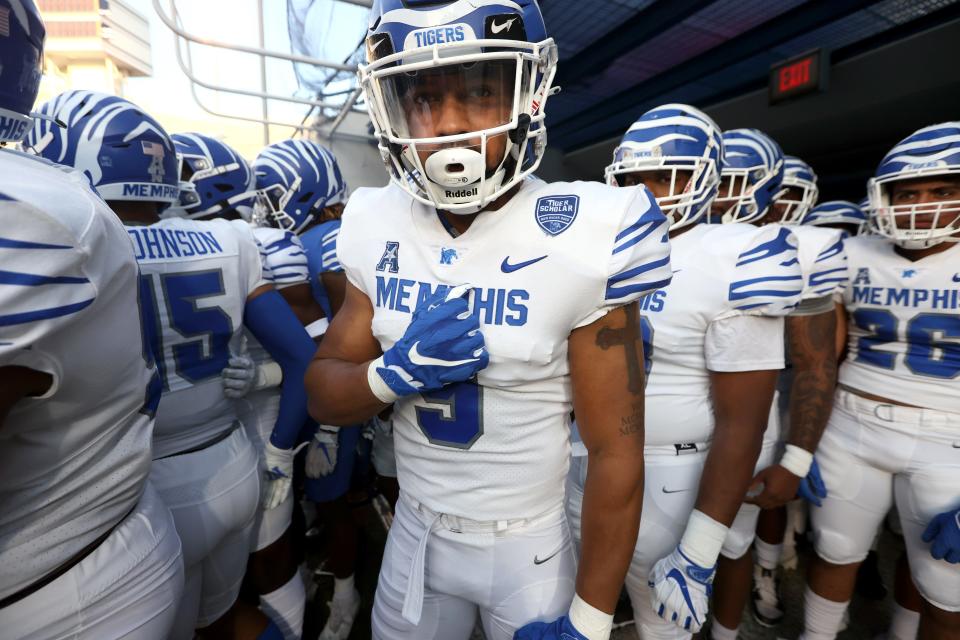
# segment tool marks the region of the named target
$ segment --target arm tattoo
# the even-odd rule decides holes
[[[790,408],[790,443],[809,451],[815,452],[832,410],[833,396],[837,381],[837,367],[835,353],[835,336],[836,318],[832,312],[803,317],[788,318],[787,329],[790,358],[794,367],[794,379],[791,387]]]
[[[596,343],[602,350],[607,350],[615,346],[623,346],[625,355],[628,375],[627,390],[633,395],[641,395],[644,390],[644,369],[642,355],[642,340],[640,330],[640,321],[637,304],[633,303],[625,307],[626,317],[626,327],[619,329],[604,327],[599,330],[596,337]]]

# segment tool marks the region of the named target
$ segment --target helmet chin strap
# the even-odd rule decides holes
[[[443,204],[461,204],[477,202],[475,207],[454,209],[452,213],[467,215],[477,213],[487,204],[486,199],[501,187],[505,173],[504,162],[490,175],[486,176],[486,159],[483,154],[470,148],[456,147],[439,150],[433,153],[424,164],[426,183],[439,208],[443,209]]]

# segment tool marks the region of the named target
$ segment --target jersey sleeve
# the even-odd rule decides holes
[[[728,279],[727,307],[719,317],[748,314],[755,315],[783,316],[789,314],[801,301],[804,282],[798,254],[797,238],[788,228],[777,225],[768,225],[755,230],[736,258]]]
[[[338,238],[341,226],[341,220],[336,220],[331,224],[329,229],[325,231],[321,241],[321,273],[328,272],[343,272],[344,270],[338,256]]]
[[[575,326],[584,326],[603,316],[611,309],[631,303],[669,284],[672,277],[668,231],[669,224],[659,207],[646,189],[638,186],[630,197],[616,229],[607,266],[603,295],[599,306]]]
[[[739,315],[720,319],[713,322],[707,328],[704,343],[704,356],[708,370],[719,372],[736,372],[781,369],[785,366],[784,347],[784,320],[778,317]]]
[[[304,247],[300,239],[293,233],[289,231],[283,231],[281,235],[269,238],[258,236],[266,264],[269,269],[273,282],[279,289],[309,282],[309,273],[307,257]]]
[[[237,236],[238,250],[242,282],[246,287],[246,296],[262,286],[273,284],[274,276],[268,263],[266,253],[249,226],[245,222],[238,220],[229,222]]]
[[[0,304],[0,366],[17,365],[56,374],[55,366],[34,347],[41,340],[62,330],[69,330],[70,323],[96,302],[98,291],[93,277],[88,271],[88,253],[71,231],[35,207],[6,198],[0,194]],[[95,215],[90,224],[98,224]]]
[[[358,262],[352,258],[357,257],[359,252],[355,250],[355,236],[362,235],[361,221],[350,205],[357,205],[359,191],[354,193],[343,214],[336,241],[336,258],[351,285],[366,293],[366,289],[363,284],[363,276]]]
[[[838,231],[828,244],[819,252],[811,270],[807,276],[803,295],[804,299],[825,297],[840,293],[845,289],[848,283],[847,264],[847,258],[842,234]]]

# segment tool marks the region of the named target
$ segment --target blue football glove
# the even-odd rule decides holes
[[[933,558],[955,564],[960,563],[960,509],[955,511],[942,513],[934,517],[925,530],[922,536],[923,541],[931,543],[930,552]]]
[[[815,457],[814,457],[809,470],[807,476],[801,480],[798,489],[798,496],[804,500],[818,507],[822,507],[822,499],[827,497],[827,489],[821,476],[818,464]]]
[[[714,576],[716,567],[701,567],[688,558],[678,546],[670,555],[660,560],[654,565],[648,585],[651,589],[651,603],[658,616],[666,620],[674,622],[677,626],[692,633],[698,632],[706,621]]]
[[[532,622],[525,625],[516,631],[512,640],[588,640],[585,636],[578,631],[572,624],[567,616],[563,616],[549,623],[543,622]]]
[[[397,397],[438,390],[448,384],[469,380],[488,365],[489,358],[480,329],[478,317],[470,313],[467,297],[472,290],[466,284],[447,291],[442,291],[430,298],[415,311],[411,322],[402,338],[375,363],[376,373]]]

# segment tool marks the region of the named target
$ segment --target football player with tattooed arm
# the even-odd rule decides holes
[[[818,198],[817,178],[812,168],[797,157],[785,156],[783,181],[766,209],[741,209],[725,216],[725,222],[741,221],[760,226],[788,225],[797,240],[799,265],[804,279],[800,304],[785,318],[786,355],[791,368],[779,377],[778,388],[787,395],[789,433],[781,434],[779,409],[776,405],[764,439],[765,444],[749,494],[722,553],[715,584],[713,640],[734,640],[750,590],[753,567],[753,614],[763,626],[774,626],[782,617],[775,572],[779,562],[786,522],[786,504],[800,495],[815,504],[822,498],[822,486],[813,456],[831,410],[836,383],[837,361],[834,338],[836,325],[834,295],[843,290],[847,280],[843,236],[840,230],[797,226]],[[719,205],[724,206],[740,189],[740,182],[751,169],[743,160],[750,156],[743,146],[744,139],[735,131],[724,134],[732,137]],[[751,543],[756,547],[756,567],[750,554]],[[780,454],[781,438],[786,443]]]
[[[382,640],[466,640],[479,617],[489,640],[582,638],[605,640],[636,539],[643,496],[644,374],[638,299],[670,283],[671,272],[666,220],[645,188],[616,189],[597,183],[548,184],[528,177],[538,165],[545,146],[544,112],[558,55],[535,1],[426,2],[386,0],[375,4],[360,77],[392,184],[382,189],[357,189],[347,206],[338,240],[338,254],[348,280],[344,305],[334,319],[307,375],[311,413],[322,423],[349,425],[371,418],[392,403],[400,498],[385,550],[373,612],[373,637]],[[588,520],[579,567],[564,516],[564,480],[569,462],[569,415],[575,409],[591,463],[584,506]]]
[[[786,228],[702,224],[717,193],[725,141],[717,125],[706,115],[689,105],[665,104],[642,115],[625,134],[606,173],[608,182],[626,187],[642,183],[651,190],[670,222],[674,277],[669,287],[641,301],[645,346],[651,360],[646,401],[644,512],[626,585],[641,639],[687,639],[705,623],[717,560],[735,520],[758,458],[779,370],[783,367],[783,317],[796,303],[802,286],[794,238]],[[585,540],[591,513],[579,517],[582,472],[585,465],[581,458],[572,465],[568,493],[568,507],[574,527],[581,521]],[[779,183],[780,157],[775,147],[757,139],[759,165],[750,174],[762,177],[761,183]],[[735,208],[766,207],[765,190],[750,188]]]
[[[960,342],[960,261],[960,122],[949,122],[920,129],[896,145],[881,162],[869,185],[870,213],[875,234],[846,240],[850,283],[843,296],[844,315],[839,327],[847,339],[847,357],[840,367],[833,411],[816,454],[827,492],[821,507],[810,510],[816,556],[808,574],[803,639],[824,640],[836,637],[853,592],[857,570],[868,553],[879,524],[896,501],[912,578],[923,599],[918,635],[922,640],[960,639]]]

